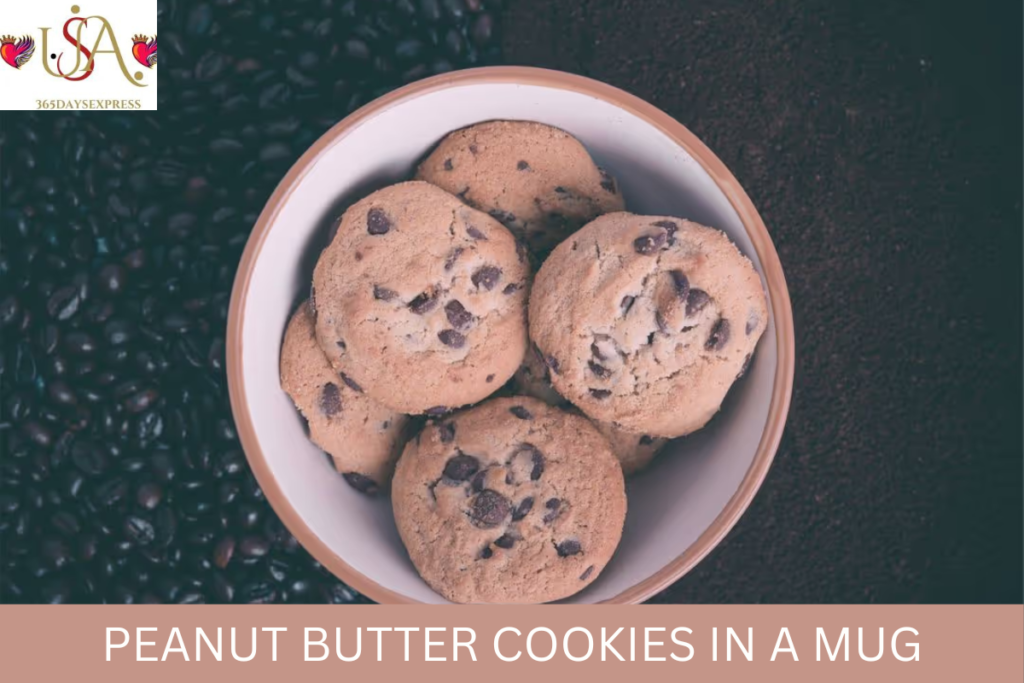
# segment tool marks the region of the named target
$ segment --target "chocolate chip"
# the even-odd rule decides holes
[[[748,336],[756,329],[759,323],[759,317],[757,313],[752,311],[748,314],[748,318],[745,325],[745,334]]]
[[[471,482],[471,487],[472,491],[479,493],[485,488],[487,475],[486,474],[487,470],[480,470],[473,478]]]
[[[622,311],[622,315],[625,316],[633,306],[635,302],[635,297],[628,295],[624,297],[620,303],[620,307]]]
[[[488,239],[486,235],[477,228],[471,225],[466,228],[467,233],[472,239],[478,240],[487,241]]]
[[[532,461],[533,466],[530,475],[530,479],[534,481],[539,480],[545,470],[545,459],[541,452],[534,447],[530,447],[533,448]]]
[[[501,269],[495,266],[488,265],[480,268],[473,273],[471,277],[471,281],[476,287],[485,289],[489,291],[494,289],[501,277],[502,273]]]
[[[517,164],[517,169],[521,171],[530,170],[530,164],[524,160],[520,160]]]
[[[551,498],[545,503],[545,507],[548,511],[543,517],[543,522],[547,524],[551,522],[559,516],[561,512],[561,501],[557,498]]]
[[[507,499],[492,489],[484,489],[476,495],[472,502],[469,514],[473,523],[478,526],[488,528],[500,525],[510,513],[510,505]]]
[[[579,542],[573,538],[562,542],[556,546],[556,550],[559,557],[566,557],[579,554],[582,550]]]
[[[682,301],[686,301],[690,290],[690,286],[687,276],[680,270],[671,270],[669,273],[673,281],[676,294]]]
[[[655,441],[652,437],[648,435],[642,435],[639,440],[639,445],[650,445]]]
[[[463,328],[469,325],[475,317],[468,311],[464,307],[458,300],[452,300],[445,305],[446,316],[451,325],[456,328]]]
[[[309,307],[312,314],[316,316],[315,288],[316,287],[311,285],[311,288],[309,302]]]
[[[475,144],[471,144],[469,147],[471,154],[476,155],[478,152],[478,148]]]
[[[610,375],[610,371],[606,368],[592,361],[588,361],[588,365],[591,371],[595,376],[603,378]]]
[[[705,344],[705,349],[718,351],[724,348],[728,342],[730,337],[730,324],[728,320],[724,318],[720,318],[713,327]]]
[[[422,293],[409,302],[408,306],[411,311],[417,314],[424,314],[432,310],[437,305],[437,298],[435,292],[431,290]]]
[[[371,208],[367,215],[367,230],[370,235],[382,235],[388,233],[392,225],[391,221],[383,210],[378,208]]]
[[[581,581],[585,581],[592,573],[594,569],[594,565],[591,565],[581,574],[579,578]]]
[[[667,233],[662,230],[652,235],[645,235],[634,240],[634,248],[637,253],[643,255],[650,255],[662,248],[665,244],[667,240]]]
[[[527,247],[523,241],[517,238],[515,241],[517,257],[519,263],[523,263],[526,261],[528,252]]]
[[[736,377],[737,380],[743,377],[746,373],[749,367],[751,359],[751,354],[747,354],[744,359],[742,366]]]
[[[516,218],[514,214],[499,209],[495,209],[488,212],[491,216],[500,222],[507,223],[515,222]]]
[[[603,169],[599,169],[601,180],[600,184],[603,189],[610,193],[615,194],[617,190],[614,178],[609,173]]]
[[[386,301],[390,301],[396,297],[397,293],[394,291],[378,285],[374,285],[373,290],[373,295],[376,300]]]
[[[363,390],[361,386],[349,377],[343,373],[340,375],[343,382],[348,386],[355,391],[359,393],[363,393]]]
[[[517,283],[511,283],[505,287],[501,292],[505,295],[510,295],[512,294],[521,288],[521,285]]]
[[[512,512],[512,521],[518,521],[526,517],[528,513],[532,510],[534,499],[531,497],[527,497],[520,502]]]
[[[490,374],[486,376],[485,381],[487,383],[491,383],[495,379],[495,375],[494,374]]]
[[[710,301],[709,295],[704,290],[694,288],[689,291],[686,301],[685,315],[689,317],[694,315],[704,309]]]
[[[485,547],[481,552],[481,559],[490,559],[493,555],[493,550],[489,547]]]
[[[500,548],[506,549],[510,549],[514,546],[515,540],[510,534],[505,534],[500,537],[494,541],[494,545]]]
[[[560,374],[560,367],[559,363],[556,358],[550,355],[545,355],[543,359],[546,365],[556,374]]]
[[[522,420],[532,420],[533,418],[532,414],[523,406],[515,405],[517,406],[512,406],[509,410],[509,412],[518,418]]]
[[[453,167],[452,160],[449,158],[445,160],[444,165],[444,169],[447,171],[452,171]]]
[[[608,398],[612,393],[610,390],[602,389],[590,388],[589,393],[595,398],[601,400]]]
[[[591,352],[594,357],[599,360],[606,360],[605,356],[602,353],[596,342],[591,344]]]
[[[678,226],[675,222],[666,220],[658,221],[653,224],[654,226],[664,228],[667,232],[669,245],[674,244],[675,238],[675,234],[678,230]]]
[[[331,417],[341,412],[342,408],[342,402],[339,387],[333,383],[328,382],[323,388],[320,398],[320,407],[325,416]]]
[[[424,410],[425,414],[431,416],[438,416],[443,415],[449,412],[449,408],[445,406],[435,406]]]
[[[347,350],[347,346],[346,343],[342,340],[337,340],[336,343],[337,347],[343,351]]]
[[[359,492],[366,494],[373,494],[377,492],[379,487],[374,480],[362,474],[354,472],[343,473],[343,477],[348,484]]]
[[[671,331],[661,311],[655,311],[655,321],[658,328],[663,334],[670,334]],[[653,343],[653,332],[649,337],[648,344]]]
[[[463,347],[465,345],[466,339],[464,335],[452,329],[445,329],[438,332],[438,337],[441,342],[447,346],[458,349]]]
[[[463,252],[465,250],[461,247],[457,247],[451,251],[446,258],[444,266],[445,271],[450,271],[453,267],[456,261]]]
[[[561,186],[556,186],[555,188],[554,186],[554,191],[559,194],[569,194],[569,191],[565,188]]]
[[[359,251],[354,252],[354,257],[355,261],[360,262],[363,258],[363,254]]]
[[[468,480],[479,471],[480,464],[477,458],[471,455],[460,453],[447,461],[443,471],[443,476],[448,479],[454,481],[464,481]]]
[[[443,443],[450,443],[455,439],[456,426],[454,422],[447,422],[440,425],[438,429],[440,441]]]

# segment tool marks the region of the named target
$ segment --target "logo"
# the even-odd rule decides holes
[[[6,35],[0,38],[0,58],[9,65],[15,69],[19,69],[27,63],[34,54],[35,46],[33,39],[29,36],[25,36],[18,40],[12,36]]]
[[[157,35],[145,29],[156,29],[156,0],[137,0],[127,3],[116,0],[88,0],[79,4],[69,4],[67,0],[33,0],[24,3],[2,0],[0,11],[0,30],[7,31],[0,39],[0,59],[12,69],[0,68],[0,110],[51,109],[156,109],[157,61]],[[38,44],[40,56],[33,59]]]

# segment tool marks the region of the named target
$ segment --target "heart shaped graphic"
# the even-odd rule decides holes
[[[24,36],[19,40],[9,35],[5,35],[0,40],[0,58],[9,65],[16,69],[20,69],[33,56],[35,47],[33,39],[28,36]]]
[[[157,35],[150,39],[144,35],[137,35],[133,37],[132,54],[139,63],[148,68],[152,68],[157,62]]]

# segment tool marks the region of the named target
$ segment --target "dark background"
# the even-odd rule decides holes
[[[1020,602],[1022,598],[1021,204],[1022,174],[1021,5],[1007,2],[704,2],[597,0],[450,0],[161,2],[160,112],[142,115],[4,114],[0,140],[3,176],[0,317],[3,326],[0,513],[0,600],[12,601],[362,601],[309,558],[273,516],[246,467],[231,424],[223,373],[223,326],[234,267],[255,216],[288,165],[325,129],[352,108],[405,81],[482,62],[534,65],[580,73],[622,87],[667,111],[702,138],[736,175],[764,216],[787,275],[795,315],[797,374],[788,426],[773,468],[752,506],[726,540],[690,574],[656,598],[655,602]]]

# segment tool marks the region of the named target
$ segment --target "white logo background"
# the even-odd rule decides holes
[[[0,0],[0,35],[12,35],[18,40],[27,34],[35,41],[35,53],[25,65],[17,70],[0,59],[0,110],[75,109],[116,110],[108,101],[129,102],[119,109],[156,110],[158,64],[148,69],[132,56],[133,36],[141,33],[151,38],[157,33],[157,0]],[[74,16],[86,18],[100,16],[105,18],[115,38],[125,67],[130,75],[142,73],[141,87],[132,84],[126,79],[114,54],[101,52],[94,59],[94,70],[88,78],[77,82],[51,76],[43,66],[44,59],[53,73],[58,73],[56,55],[65,74],[70,74],[78,58],[78,49],[64,37],[64,24]],[[90,19],[86,25],[76,21],[68,25],[68,33],[76,40],[81,25],[81,45],[91,50],[104,25],[97,19]],[[100,50],[114,49],[107,32],[100,46]],[[83,76],[87,58],[82,54],[78,72],[73,77]],[[41,27],[49,27],[44,53]],[[79,7],[73,14],[71,7]]]

